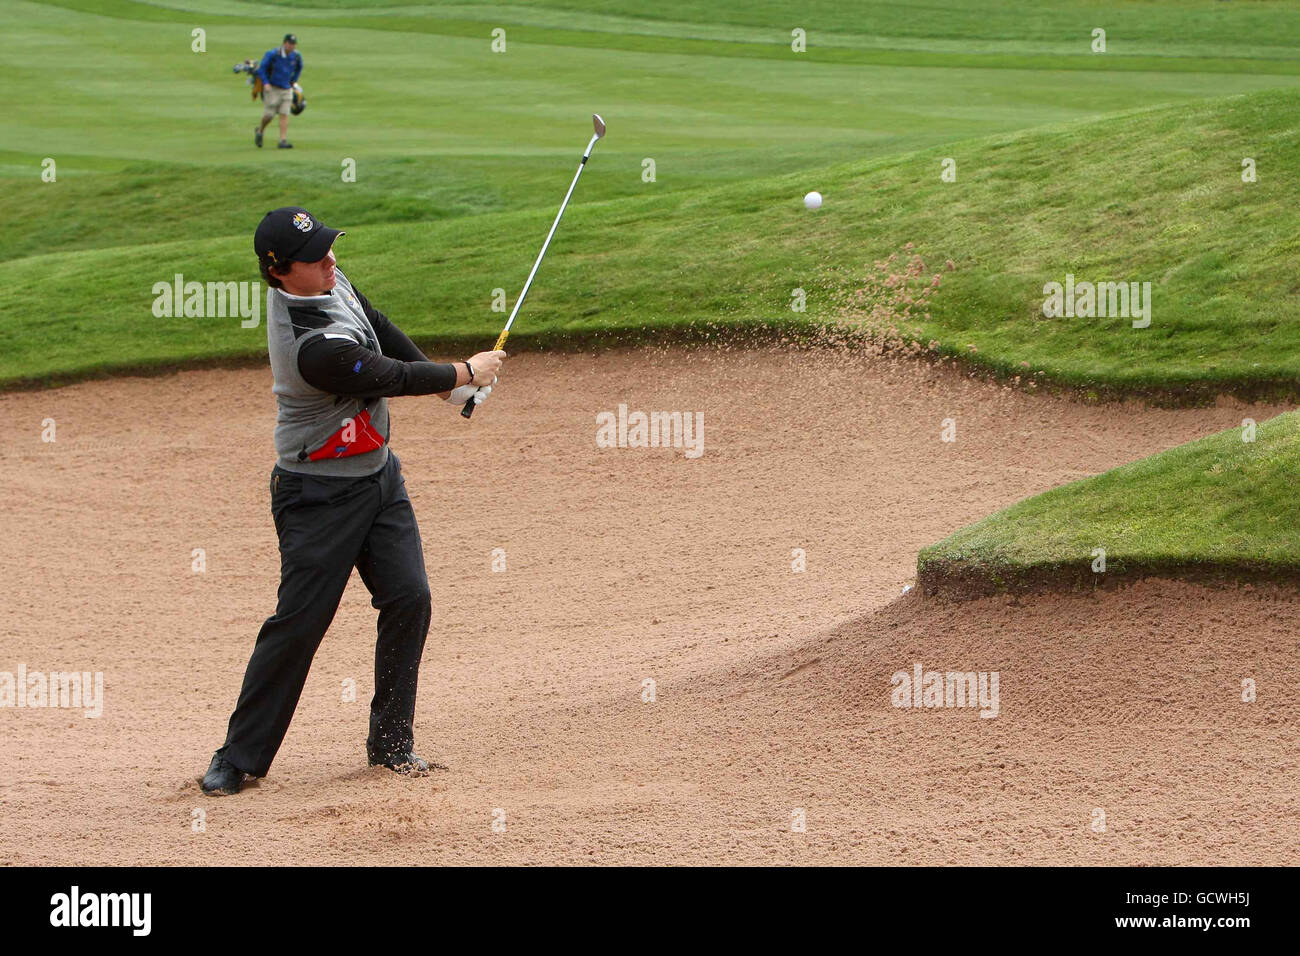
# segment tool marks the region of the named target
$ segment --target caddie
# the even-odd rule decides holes
[[[256,72],[263,85],[262,91],[264,110],[259,126],[255,130],[255,144],[260,148],[263,144],[263,132],[274,116],[278,115],[280,136],[278,148],[285,149],[292,148],[292,144],[286,139],[290,112],[293,102],[293,88],[301,74],[303,65],[302,56],[296,49],[297,39],[295,34],[286,34],[280,47],[269,50],[264,54]]]

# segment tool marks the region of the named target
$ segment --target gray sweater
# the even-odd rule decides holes
[[[344,338],[382,355],[381,345],[348,279],[336,270],[336,286],[331,294],[316,296],[293,296],[280,289],[268,289],[266,307],[268,346],[278,412],[274,437],[279,465],[286,470],[308,474],[336,476],[364,476],[382,469],[388,458],[389,412],[386,397],[355,397],[329,393],[306,382],[299,369],[299,351],[317,338]]]
[[[380,470],[389,458],[389,401],[382,397],[354,397],[326,392],[307,382],[298,368],[298,351],[318,338],[342,338],[382,355],[380,343],[344,273],[337,272],[333,293],[322,295],[291,295],[280,289],[266,289],[266,348],[269,352],[277,406],[276,445],[279,467],[309,475],[364,476]]]
[[[275,380],[274,389],[279,410],[275,439],[281,468],[308,474],[348,477],[371,475],[386,464],[389,427],[387,396],[428,395],[451,391],[458,379],[457,364],[430,362],[420,349],[337,270],[335,289],[319,296],[296,296],[274,288],[267,291],[268,345]]]

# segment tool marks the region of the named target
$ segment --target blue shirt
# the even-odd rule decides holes
[[[257,70],[257,74],[265,84],[284,89],[290,88],[299,77],[302,70],[302,57],[296,49],[291,53],[285,55],[282,47],[266,51]]]

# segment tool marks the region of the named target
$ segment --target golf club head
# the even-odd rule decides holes
[[[602,138],[605,135],[606,129],[605,123],[599,114],[593,114],[593,123],[596,139]]]

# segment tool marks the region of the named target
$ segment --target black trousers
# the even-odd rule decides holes
[[[386,465],[373,475],[355,479],[304,475],[274,467],[271,478],[271,506],[281,552],[281,576],[276,613],[265,621],[257,637],[222,751],[231,764],[254,776],[265,776],[286,734],[317,648],[333,619],[354,565],[372,596],[372,605],[379,610],[375,659],[375,691],[370,710],[368,753],[380,757],[409,752],[413,746],[413,721],[420,662],[431,618],[431,601],[417,523],[403,481],[399,458],[390,452]]]

